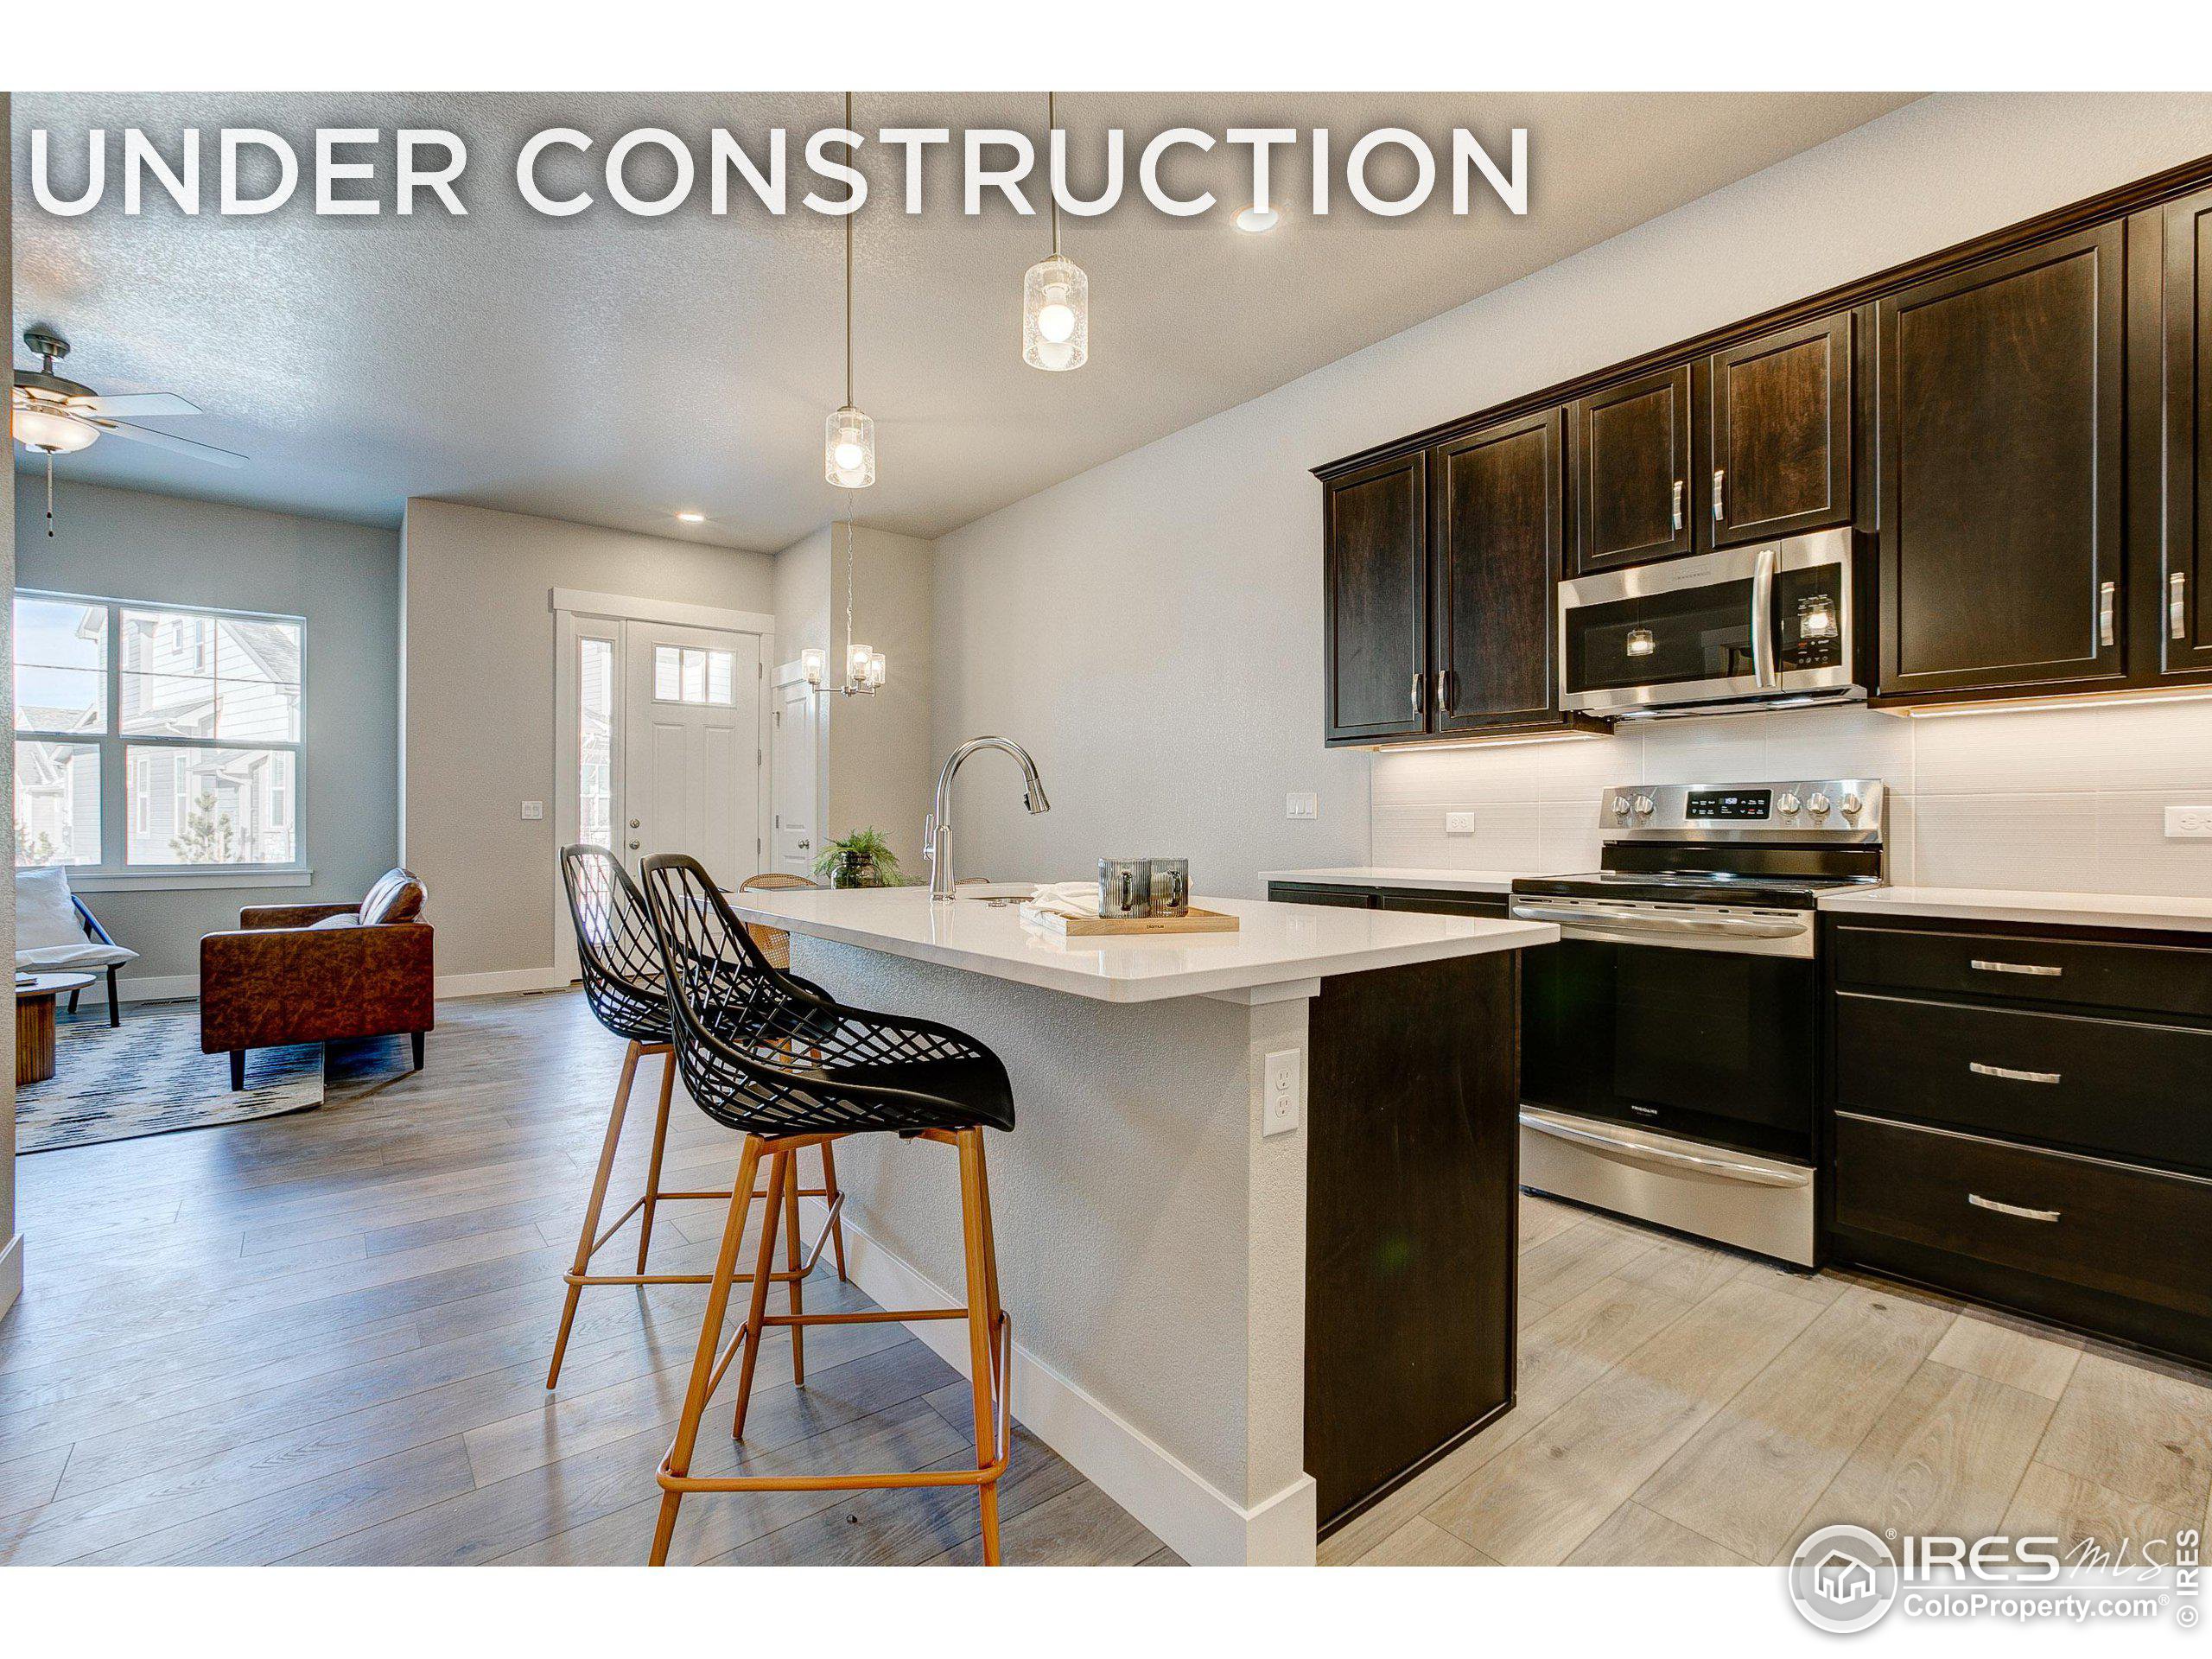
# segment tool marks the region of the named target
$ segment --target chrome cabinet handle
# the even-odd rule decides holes
[[[1970,1205],[2013,1217],[2042,1223],[2056,1223],[2060,1219],[2061,1212],[2056,1210],[2044,1210],[2016,1205],[1986,1198],[1977,1193],[1969,1192],[1967,1201]]]
[[[1985,959],[1970,959],[1969,965],[1972,969],[1986,972],[2035,976],[2061,977],[2064,970],[2062,966],[2019,963]]]
[[[1714,468],[1712,476],[1712,490],[1711,508],[1713,518],[1718,523],[1725,518],[1724,505],[1724,488],[1725,469]]]
[[[2116,582],[2107,581],[2101,584],[2099,604],[2099,633],[2101,645],[2109,646],[2115,643]]]
[[[1411,711],[1417,715],[1423,712],[1424,676],[1418,671],[1412,676],[1409,691],[1409,702]]]
[[[1672,528],[1678,531],[1685,528],[1685,508],[1686,480],[1675,480],[1672,486],[1671,510]]]
[[[2015,1069],[1970,1060],[1968,1070],[1977,1075],[2009,1080],[2041,1084],[2058,1084],[2062,1080],[2062,1073]]]
[[[1452,670],[1438,670],[1435,676],[1435,693],[1436,707],[1440,712],[1447,715],[1453,712],[1455,702],[1454,690],[1454,676]]]
[[[2169,575],[2168,622],[2170,639],[2177,641],[2187,638],[2186,612],[2186,593],[2187,577],[2184,572],[2174,572]]]
[[[1753,674],[1757,686],[1769,689],[1780,684],[1774,668],[1776,648],[1773,618],[1773,589],[1779,550],[1772,546],[1758,550],[1751,585],[1751,637]]]

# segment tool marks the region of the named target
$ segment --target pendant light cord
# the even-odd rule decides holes
[[[845,403],[848,407],[853,406],[853,278],[854,271],[853,212],[848,212],[844,219],[845,308]],[[853,111],[853,94],[849,91],[844,96],[844,116],[846,130],[852,130]]]
[[[1052,139],[1056,124],[1056,109],[1055,94],[1048,90],[1048,116],[1046,138],[1046,184],[1050,206],[1052,241],[1052,255],[1057,259],[1060,255],[1059,207],[1057,190],[1052,181]]]

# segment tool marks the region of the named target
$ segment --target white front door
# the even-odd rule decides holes
[[[804,678],[797,678],[775,687],[772,765],[775,794],[771,866],[778,871],[811,879],[817,845],[818,694]]]
[[[759,833],[761,771],[759,750],[760,636],[630,620],[623,624],[627,700],[617,849],[634,876],[647,855],[681,852],[697,858],[717,884],[733,888],[763,867]]]

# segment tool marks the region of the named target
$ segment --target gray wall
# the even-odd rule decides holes
[[[975,731],[1003,730],[1035,751],[1056,809],[1042,819],[1023,815],[1017,791],[977,779],[963,800],[963,860],[998,877],[1081,874],[1099,853],[1188,853],[1199,891],[1252,895],[1262,869],[1366,860],[1371,757],[1321,748],[1320,495],[1311,466],[1728,322],[2212,150],[2212,98],[2198,95],[1957,95],[1926,99],[1461,308],[941,537],[937,544],[937,748]],[[1307,789],[1321,796],[1318,823],[1286,823],[1282,793]]]
[[[558,587],[771,613],[775,607],[771,556],[418,499],[408,502],[403,534],[404,643],[403,857],[429,887],[441,976],[547,973],[554,963],[556,687],[552,589]],[[545,802],[543,821],[521,819],[521,802]]]
[[[398,537],[394,531],[93,486],[57,484],[54,538],[44,536],[42,478],[39,488],[18,488],[14,521],[19,550],[16,585],[101,597],[295,614],[305,617],[305,833],[312,887],[86,893],[86,898],[118,942],[142,953],[123,976],[126,1001],[132,983],[196,975],[200,935],[233,926],[244,905],[354,899],[397,857],[396,790]],[[168,985],[166,994],[189,995],[189,988]]]

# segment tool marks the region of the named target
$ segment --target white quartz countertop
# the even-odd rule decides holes
[[[892,888],[756,890],[728,895],[738,916],[804,935],[1109,1001],[1135,1002],[1230,992],[1549,944],[1559,939],[1559,929],[1548,924],[1198,897],[1194,905],[1238,916],[1242,926],[1235,932],[1140,937],[1065,938],[1023,925],[1018,906],[965,896],[949,902],[933,901],[921,887]]]
[[[1383,887],[1505,895],[1515,878],[1552,873],[1533,870],[1449,870],[1410,867],[1328,867],[1311,869],[1263,871],[1260,877],[1264,880],[1332,886]]]
[[[2185,897],[1899,886],[1822,895],[1818,901],[1821,911],[1867,918],[1891,917],[2029,922],[2051,925],[2212,931],[2212,899]]]

